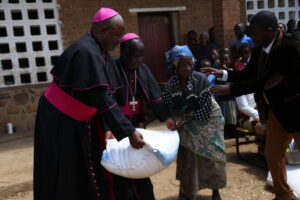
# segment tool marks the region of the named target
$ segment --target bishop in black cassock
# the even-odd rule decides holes
[[[148,104],[156,116],[161,122],[165,122],[166,127],[170,129],[175,125],[175,121],[170,117],[167,109],[162,99],[160,89],[155,79],[146,64],[143,63],[144,51],[144,45],[139,36],[133,33],[126,33],[121,40],[121,54],[120,58],[116,60],[116,65],[124,87],[115,93],[114,97],[127,118],[130,120],[135,127],[144,127],[145,117],[144,115],[143,104]],[[114,190],[117,200],[151,200],[155,199],[153,191],[153,187],[150,178],[140,179],[130,179],[114,175],[113,179],[114,181]]]
[[[91,31],[72,44],[59,58],[51,72],[54,78],[50,86],[40,100],[37,113],[34,143],[34,200],[81,200],[85,199],[92,200],[115,200],[112,187],[112,175],[105,170],[100,164],[101,154],[105,146],[103,129],[100,122],[105,121],[109,128],[115,133],[115,137],[119,140],[128,136],[133,147],[139,148],[144,145],[142,138],[111,97],[123,84],[116,71],[115,64],[107,51],[116,47],[124,30],[124,23],[121,16],[114,10],[102,7],[94,17]]]

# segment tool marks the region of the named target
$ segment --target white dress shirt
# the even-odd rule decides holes
[[[259,115],[257,110],[255,109],[256,105],[254,98],[254,94],[252,92],[251,94],[243,95],[235,98],[239,111],[250,117],[250,121],[256,120],[259,119]]]
[[[263,48],[264,51],[268,54],[269,54],[273,44],[275,40],[274,38],[273,41],[265,48]]]

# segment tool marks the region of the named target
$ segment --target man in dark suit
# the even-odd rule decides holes
[[[267,137],[265,153],[268,164],[273,180],[276,196],[275,200],[293,200],[293,193],[287,183],[285,163],[285,150],[293,137],[300,148],[300,119],[298,115],[300,114],[300,85],[297,79],[297,74],[299,77],[299,52],[293,43],[286,42],[282,37],[282,33],[278,31],[277,26],[278,22],[274,14],[267,11],[261,11],[254,16],[251,20],[250,25],[251,36],[254,42],[255,47],[253,50],[251,58],[244,71],[237,72],[206,68],[202,69],[201,72],[214,74],[221,79],[233,83],[229,85],[220,85],[212,87],[211,91],[218,95],[228,95],[237,96],[255,92],[255,99],[258,106],[261,121],[266,124],[267,130]]]

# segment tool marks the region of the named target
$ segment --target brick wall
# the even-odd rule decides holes
[[[244,18],[245,9],[244,8],[243,0],[208,0],[206,1],[198,0],[112,0],[56,0],[60,6],[59,12],[62,23],[62,31],[64,46],[66,47],[79,38],[90,29],[91,20],[96,11],[101,7],[110,7],[120,12],[126,23],[126,32],[138,32],[137,13],[129,13],[128,8],[144,8],[167,7],[186,6],[186,11],[178,11],[179,21],[179,43],[182,44],[185,42],[185,35],[189,30],[194,29],[198,34],[203,31],[207,31],[210,27],[215,26],[215,30],[217,42],[222,45],[227,44],[234,39],[233,28],[234,24]],[[40,96],[47,86],[45,85],[38,85],[36,86],[30,86],[1,89],[0,96],[0,133],[6,132],[6,124],[11,121],[16,127],[18,131],[32,131],[34,128],[34,123],[38,100]],[[117,57],[118,53],[117,49],[113,54]]]
[[[77,0],[57,0],[60,7],[60,19],[63,23],[62,30],[64,45],[66,47],[79,38],[90,29],[91,19],[97,10],[101,7],[109,7],[118,11],[123,17],[126,23],[126,32],[134,32],[138,33],[138,28],[137,13],[130,13],[127,9],[134,8],[144,8],[167,7],[186,6],[186,11],[179,11],[179,43],[181,44],[185,43],[185,35],[188,30],[194,29],[198,34],[203,31],[207,31],[210,27],[214,26],[215,30],[217,43],[222,47],[227,46],[235,39],[233,28],[237,22],[246,22],[245,11],[245,0],[209,0],[205,1],[195,0],[124,0],[87,0],[83,1]],[[118,54],[118,49],[113,52],[116,57]]]
[[[123,17],[126,23],[126,32],[138,32],[138,24],[137,13],[130,13],[128,9],[131,8],[143,8],[166,7],[186,6],[186,11],[179,11],[179,39],[180,43],[185,43],[185,35],[189,30],[193,29],[197,32],[207,31],[213,24],[212,11],[212,1],[210,0],[205,1],[193,0],[121,0],[123,1],[117,0],[87,0],[83,1],[77,0],[58,0],[58,4],[60,5],[60,19],[63,23],[62,28],[62,32],[64,44],[65,47],[69,46],[72,42],[76,40],[89,30],[91,22],[91,19],[97,10],[101,7],[109,7],[118,11]],[[117,55],[118,51],[114,51],[114,55]]]
[[[213,19],[215,30],[217,43],[222,47],[228,47],[232,41],[233,41],[237,38],[235,37],[233,29],[235,24],[239,22],[244,22],[245,19],[243,15],[244,11],[241,10],[241,6],[245,6],[244,5],[241,0],[214,0],[213,3]]]
[[[246,12],[246,1],[244,0],[240,0],[240,10],[241,22],[245,23],[246,24],[247,23]]]
[[[193,29],[199,33],[201,31],[207,31],[212,24],[211,0],[206,1],[192,0],[121,0],[102,0],[104,1],[96,0],[57,0],[59,7],[59,18],[62,23],[61,27],[64,45],[65,49],[73,42],[78,39],[84,34],[89,31],[92,17],[100,7],[110,7],[120,12],[126,23],[126,32],[138,32],[137,13],[130,13],[128,9],[130,8],[165,7],[186,6],[187,10],[179,12],[179,38],[182,43],[187,31]],[[47,88],[47,83],[46,85],[42,85],[15,87],[1,89],[0,94],[0,133],[7,133],[6,124],[10,122],[14,124],[18,132],[30,131],[34,130],[35,117],[39,98],[44,90]],[[118,54],[118,49],[113,53],[116,57]]]
[[[214,0],[213,3],[213,11],[212,9],[213,15],[213,22],[215,37],[215,41],[219,46],[223,46],[224,44],[224,24],[223,15],[222,0]]]

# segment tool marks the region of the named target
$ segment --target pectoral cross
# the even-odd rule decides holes
[[[131,102],[130,100],[130,104],[132,107],[132,111],[136,111],[136,106],[138,103],[138,101],[136,101],[134,96],[133,95]]]

